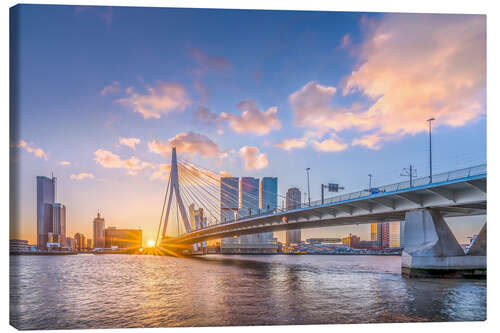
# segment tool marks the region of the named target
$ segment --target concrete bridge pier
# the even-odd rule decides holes
[[[439,211],[431,209],[419,209],[405,213],[405,228],[404,232],[405,246],[402,256],[402,275],[408,277],[425,278],[429,277],[450,278],[486,278],[486,223],[466,255]]]

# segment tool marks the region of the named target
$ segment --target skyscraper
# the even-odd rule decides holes
[[[56,242],[60,244],[60,247],[66,247],[66,208],[63,204],[59,203],[52,203],[52,234],[56,236],[54,240],[58,240]]]
[[[371,223],[370,226],[370,230],[371,230],[370,235],[370,239],[373,243],[374,242],[378,240],[378,223]]]
[[[390,235],[390,226],[388,222],[380,222],[382,223],[378,223],[377,232],[377,239],[378,243],[381,248],[387,248],[389,247]]]
[[[239,207],[239,177],[221,177],[220,193],[220,197],[221,213],[220,218],[222,223],[223,223],[235,220]],[[235,244],[240,242],[237,238],[229,237],[221,239],[221,251],[224,252],[224,247],[231,248]]]
[[[52,214],[53,209],[52,205],[55,201],[56,181],[55,177],[50,178],[43,176],[37,176],[37,247],[42,248],[47,246],[48,238],[48,233],[52,231],[52,227],[53,223]]]
[[[251,177],[242,177],[240,183],[240,199],[241,205],[237,215],[240,217],[244,217],[257,214],[259,213],[260,206],[259,203],[259,179]]]
[[[260,184],[260,207],[262,212],[268,212],[273,211],[277,208],[278,204],[277,200],[278,182],[278,177],[262,177]]]
[[[93,232],[94,248],[104,248],[105,246],[105,219],[101,217],[99,211],[96,218],[94,218],[93,225]]]
[[[286,194],[286,210],[300,208],[301,200],[301,193],[299,189],[294,187],[289,189]],[[295,230],[286,230],[286,244],[289,245],[293,243],[301,243],[301,232],[300,228]]]
[[[221,180],[220,194],[221,214],[221,222],[225,222],[234,220],[239,207],[239,179],[236,177],[222,177]]]
[[[405,247],[405,221],[403,220],[401,221],[400,222],[400,247],[403,248]]]
[[[260,182],[260,212],[272,212],[276,210],[278,204],[277,200],[278,194],[278,177],[263,177]],[[274,237],[274,232],[268,232],[256,234],[256,238],[257,243],[267,244],[273,241]]]
[[[400,222],[389,222],[389,247],[392,248],[396,248],[400,247]]]

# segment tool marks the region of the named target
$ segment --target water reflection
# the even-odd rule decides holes
[[[119,255],[80,255],[76,256],[11,256],[11,322],[15,327],[24,329],[189,326],[344,323],[428,321],[484,320],[486,315],[486,281],[428,279],[424,280],[409,280],[400,276],[400,257],[340,256],[210,256],[194,259],[166,257]]]

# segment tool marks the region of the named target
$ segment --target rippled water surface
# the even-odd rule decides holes
[[[400,257],[370,256],[322,256],[318,255],[230,256],[211,255],[200,258],[183,258],[123,255],[83,255],[73,256],[11,256],[10,271],[11,286],[10,305],[11,324],[20,329],[47,329],[132,327],[243,325],[350,323],[424,321],[473,321],[486,319],[486,282],[482,280],[404,279],[400,274]]]

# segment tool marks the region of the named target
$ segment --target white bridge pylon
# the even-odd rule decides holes
[[[171,166],[169,188],[167,188],[168,198],[168,202],[167,207],[162,234],[162,238],[165,238],[172,201],[173,196],[175,192],[177,206],[179,209],[185,228],[188,233],[192,231],[186,211],[182,198],[180,194],[180,189],[178,169],[177,160],[176,149],[174,146],[172,149]]]

